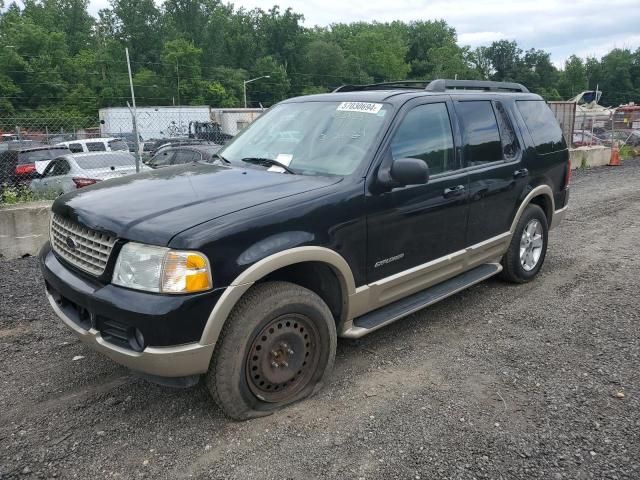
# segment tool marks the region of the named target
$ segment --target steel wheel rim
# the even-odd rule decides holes
[[[538,219],[531,219],[524,228],[520,242],[520,262],[523,269],[528,272],[533,270],[537,266],[542,254],[544,243],[542,224]]]
[[[247,355],[245,373],[249,388],[256,397],[263,401],[271,403],[284,402],[292,399],[304,389],[309,383],[317,369],[320,357],[318,348],[319,342],[319,333],[313,322],[306,316],[299,314],[287,314],[270,321],[254,339]]]

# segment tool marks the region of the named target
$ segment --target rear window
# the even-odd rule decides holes
[[[116,139],[118,140],[112,140],[107,143],[112,151],[129,151],[128,144],[122,140]]]
[[[67,149],[47,149],[43,150],[37,150],[25,152],[18,153],[18,164],[21,165],[34,163],[37,161],[43,161],[52,159],[52,158],[70,153]]]
[[[75,159],[79,167],[83,169],[97,169],[114,167],[135,166],[135,158],[131,155],[116,154],[116,155],[105,154],[95,155]]]
[[[552,111],[544,101],[540,100],[538,101],[517,101],[516,103],[534,143],[537,152],[541,154],[549,153],[566,148],[561,129]]]
[[[86,144],[88,151],[106,151],[106,147],[104,143],[102,142],[87,142]]]

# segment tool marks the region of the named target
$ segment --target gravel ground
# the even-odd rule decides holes
[[[640,236],[640,160],[631,160],[616,168],[600,168],[574,174],[570,211],[565,222],[550,234],[550,248],[541,276],[531,284],[516,286],[489,280],[356,342],[340,341],[333,380],[317,396],[271,416],[238,424],[224,418],[201,386],[179,391],[150,384],[81,345],[52,313],[43,296],[41,278],[34,258],[0,262],[0,478],[212,478],[517,479],[640,479],[640,313],[637,240]]]

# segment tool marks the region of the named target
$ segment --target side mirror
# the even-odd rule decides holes
[[[386,171],[381,171],[378,179],[381,184],[388,188],[396,188],[402,186],[426,184],[429,179],[429,166],[422,160],[414,158],[400,158],[393,161],[390,168]]]

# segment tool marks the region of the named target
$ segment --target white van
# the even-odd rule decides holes
[[[62,142],[57,145],[66,146],[72,153],[110,151],[129,151],[129,147],[125,141],[119,138],[111,137],[107,137],[103,138],[95,138]]]

